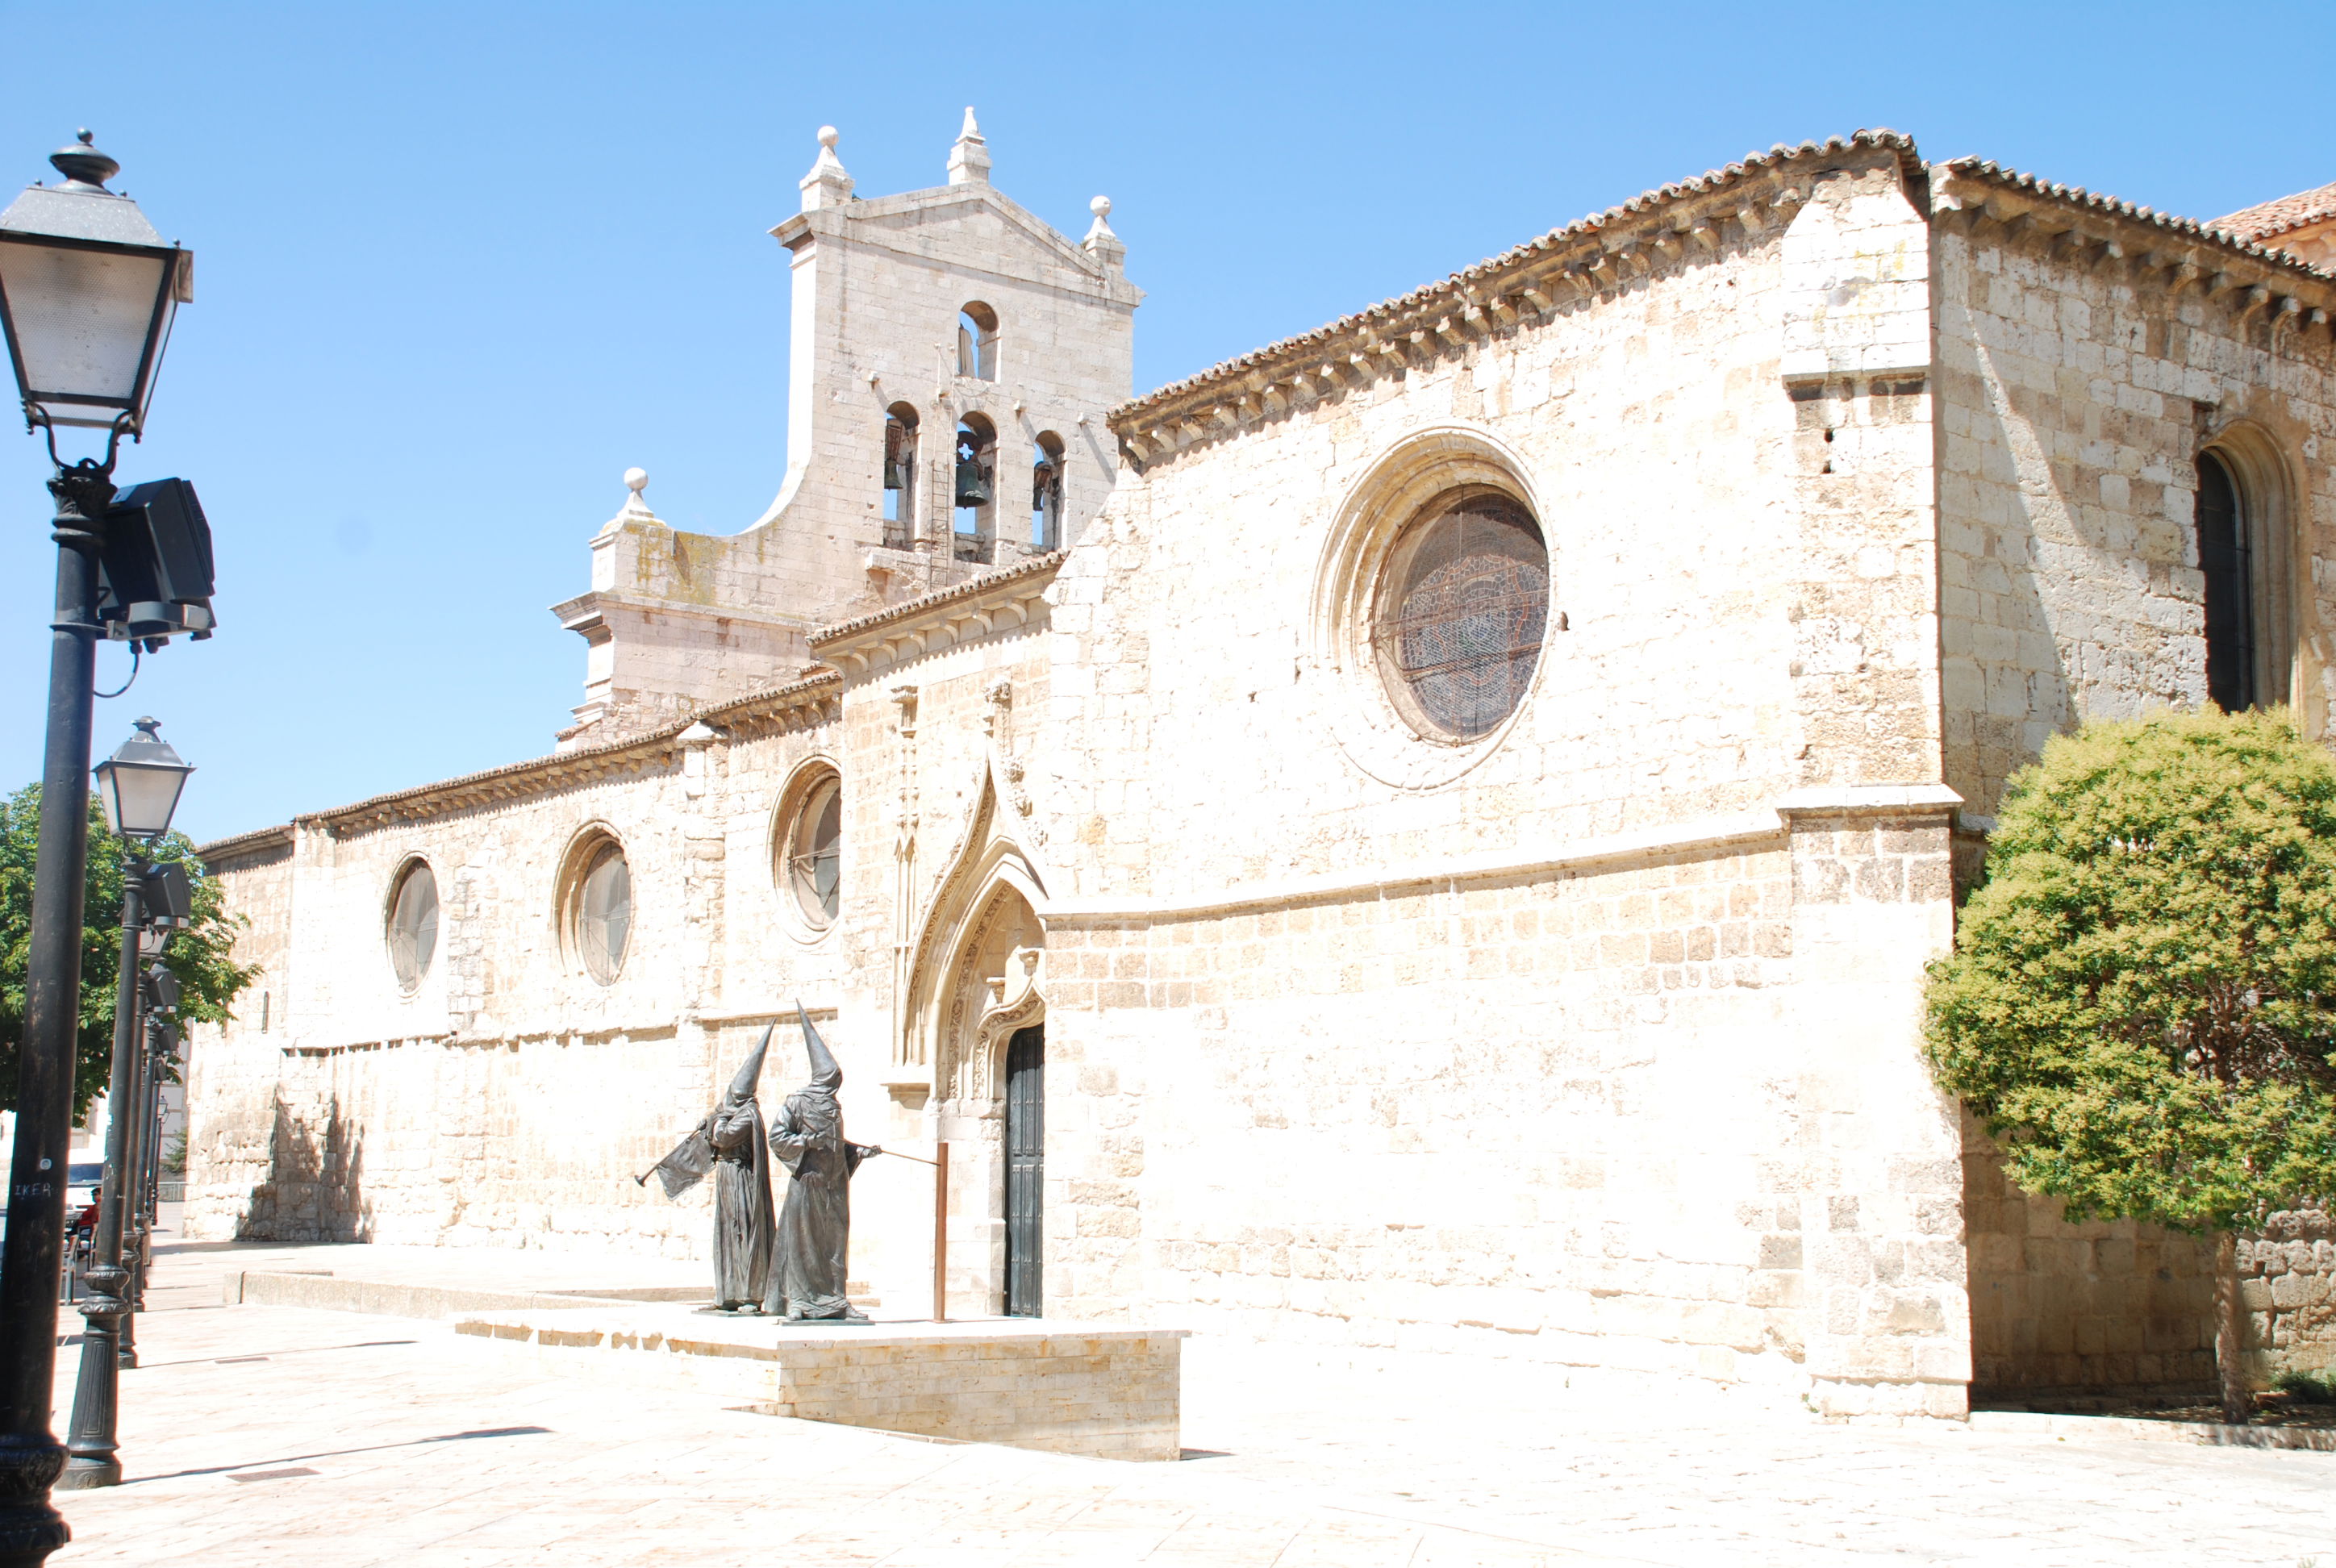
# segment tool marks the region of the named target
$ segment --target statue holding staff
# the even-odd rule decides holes
[[[798,1013],[810,1066],[811,1084],[788,1097],[768,1133],[770,1150],[791,1177],[778,1221],[774,1256],[764,1302],[764,1311],[791,1320],[821,1320],[859,1323],[869,1320],[847,1300],[850,1179],[863,1160],[881,1153],[881,1147],[846,1142],[835,1092],[842,1082],[842,1073],[798,1002]]]
[[[676,1149],[652,1168],[668,1197],[676,1199],[711,1172],[714,1177],[715,1310],[750,1314],[761,1313],[772,1280],[773,1201],[764,1124],[754,1093],[774,1028],[772,1025],[738,1071],[717,1105]]]

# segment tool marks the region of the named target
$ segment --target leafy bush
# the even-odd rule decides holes
[[[110,1076],[119,949],[125,842],[107,829],[94,795],[85,801],[90,818],[73,1109],[77,1120]],[[33,884],[41,804],[38,784],[0,800],[0,1111],[16,1108],[17,1068],[24,1028]],[[181,1020],[218,1022],[229,1018],[232,1000],[258,975],[258,969],[235,965],[229,953],[242,919],[227,912],[223,891],[202,870],[190,840],[174,833],[154,845],[152,859],[179,859],[188,866],[193,898],[193,921],[172,937],[163,959],[181,983]]]
[[[1989,849],[1988,877],[1962,910],[1954,953],[1931,966],[1927,1048],[1942,1085],[1968,1102],[2002,1147],[2008,1176],[2027,1192],[2061,1198],[2069,1218],[2132,1218],[2218,1237],[2220,1345],[2226,1409],[2237,1410],[2237,1296],[2231,1236],[2309,1194],[2336,1193],[2336,766],[2280,713],[2206,712],[2095,725],[2049,742],[2039,763],[2011,779]]]

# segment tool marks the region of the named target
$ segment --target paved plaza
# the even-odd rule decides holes
[[[1557,1564],[2258,1564],[2336,1568],[2336,1456],[1979,1432],[1954,1426],[1871,1429],[1593,1400],[1520,1377],[1448,1366],[1358,1371],[1202,1335],[1189,1342],[1182,1464],[1137,1465],[933,1441],[754,1415],[686,1390],[599,1386],[437,1321],[220,1302],[222,1277],[232,1269],[334,1269],[556,1290],[608,1281],[610,1263],[592,1258],[355,1249],[166,1247],[139,1335],[144,1365],[123,1377],[123,1486],[59,1496],[77,1538],[56,1563],[544,1566],[811,1563],[912,1568],[1131,1563],[1201,1565]],[[632,1285],[693,1280],[701,1266],[625,1261]],[[59,1410],[69,1407],[77,1347],[61,1351]]]

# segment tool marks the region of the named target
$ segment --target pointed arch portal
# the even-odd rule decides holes
[[[901,1030],[894,1053],[902,1068],[930,1070],[937,1135],[950,1144],[950,1190],[964,1196],[949,1225],[949,1291],[955,1311],[1038,1316],[1042,1306],[1044,1146],[1045,885],[1039,869],[1009,829],[1010,813],[1000,813],[995,758],[986,760],[972,811],[944,867],[911,944]]]

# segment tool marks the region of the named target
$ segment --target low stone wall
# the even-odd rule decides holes
[[[1973,1398],[2049,1391],[2127,1395],[2213,1388],[2215,1379],[2213,1244],[2210,1241],[2128,1221],[2069,1223],[2058,1200],[2030,1196],[2010,1186],[1994,1146],[1976,1124],[1966,1124],[1965,1216],[1972,1317]],[[2282,1370],[2336,1367],[2336,1222],[2322,1209],[2275,1213],[2263,1234],[2239,1239],[2238,1261],[2249,1323],[2250,1376],[2262,1388]]]
[[[2251,1339],[2265,1349],[2265,1376],[2285,1369],[2325,1370],[2336,1366],[2336,1216],[2316,1207],[2273,1213],[2263,1234],[2239,1242],[2238,1261],[2245,1302],[2253,1319]]]
[[[1181,1353],[1184,1329],[1017,1327],[1000,1320],[931,1325],[823,1328],[667,1310],[631,1313],[583,1310],[482,1312],[457,1320],[455,1332],[533,1348],[550,1368],[582,1374],[676,1381],[752,1401],[763,1413],[953,1439],[1126,1460],[1175,1460],[1181,1456]]]

